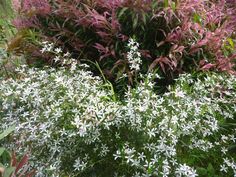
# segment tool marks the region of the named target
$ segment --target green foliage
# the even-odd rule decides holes
[[[12,21],[15,16],[15,14],[11,8],[11,1],[6,0],[2,0],[1,2],[0,0],[0,76],[7,77],[5,78],[15,77],[15,75],[14,68],[24,63],[24,57],[23,57],[18,54],[16,56],[16,50],[14,52],[10,49],[13,44],[13,42],[12,38],[16,39],[17,38],[16,31],[15,27],[12,25]],[[17,49],[17,47],[14,47],[14,49]]]
[[[0,47],[3,47],[7,42],[15,33],[16,31],[12,24],[12,21],[14,17],[14,13],[12,9],[11,8],[11,1],[5,0],[1,0],[0,3]]]
[[[1,77],[10,78],[17,78],[15,68],[20,66],[26,63],[25,58],[24,56],[18,56],[13,53],[9,52],[4,48],[1,48],[0,46],[0,75]]]
[[[15,130],[15,126],[12,126],[10,127],[6,130],[0,134],[0,140],[1,140],[7,136],[8,135]]]

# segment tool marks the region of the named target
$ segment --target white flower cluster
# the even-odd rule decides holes
[[[11,125],[16,125],[16,129],[14,137],[16,146],[20,145],[24,149],[28,148],[32,153],[32,158],[38,170],[43,163],[42,169],[46,169],[50,166],[49,170],[53,169],[53,174],[59,173],[63,159],[68,155],[69,159],[72,155],[71,161],[78,156],[74,150],[77,142],[77,137],[83,137],[88,136],[85,140],[87,144],[92,141],[89,136],[87,131],[92,131],[103,121],[107,121],[113,118],[112,114],[116,111],[116,103],[109,101],[111,97],[110,91],[103,88],[103,83],[98,77],[94,77],[91,73],[81,68],[73,71],[68,71],[64,68],[60,68],[59,70],[46,68],[45,70],[31,69],[24,66],[17,71],[21,77],[19,80],[8,79],[0,81],[0,127],[2,130]],[[93,139],[96,135],[98,140],[100,135],[98,131],[93,131]],[[45,173],[39,170],[39,175],[45,176]],[[75,169],[84,169],[80,166]],[[71,150],[73,153],[69,154]]]
[[[176,172],[176,177],[180,177],[184,176],[189,177],[193,177],[198,176],[196,174],[196,170],[194,170],[185,164],[184,164],[182,165],[181,165],[177,168],[175,174]]]
[[[43,41],[45,42],[42,42],[43,48],[39,51],[42,53],[47,53],[45,52],[52,54],[54,56],[55,56],[52,60],[52,64],[55,65],[67,66],[69,65],[72,71],[73,70],[76,68],[77,61],[69,56],[71,56],[71,54],[69,52],[65,53],[63,53],[62,49],[59,47],[55,47],[55,45],[54,44],[47,41]]]
[[[234,120],[236,89],[235,91],[236,78],[232,76],[210,75],[201,80],[195,80],[189,75],[181,75],[174,87],[169,88],[169,92],[158,96],[153,90],[154,83],[150,81],[150,75],[136,88],[128,90],[124,100],[117,101],[113,100],[113,92],[108,89],[98,77],[93,76],[81,66],[74,70],[66,70],[65,68],[40,70],[23,67],[19,70],[20,79],[16,80],[11,79],[5,80],[0,80],[0,129],[5,129],[9,126],[15,124],[16,130],[13,138],[14,144],[6,143],[21,152],[27,147],[31,153],[32,166],[38,169],[37,176],[50,176],[54,175],[63,176],[91,176],[95,174],[103,176],[123,176],[182,176],[191,177],[200,176],[197,172],[197,167],[206,167],[201,162],[203,156],[207,159],[208,155],[219,163],[215,166],[220,176],[236,175],[236,164],[228,148],[236,142],[234,127],[225,132],[221,125]]]
[[[139,43],[137,43],[134,39],[130,38],[132,39],[129,39],[129,41],[128,45],[129,51],[127,55],[128,63],[129,61],[129,66],[132,71],[139,71],[140,69],[140,65],[142,64],[141,55],[139,51],[138,52]]]

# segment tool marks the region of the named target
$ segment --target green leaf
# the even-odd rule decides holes
[[[228,149],[231,151],[233,150],[236,150],[236,145],[230,145]],[[236,152],[236,151],[235,151],[235,152]]]
[[[143,23],[146,25],[147,22],[146,15],[143,11],[142,15],[143,19]]]
[[[197,168],[197,171],[200,176],[208,175],[207,174],[207,170],[204,168],[201,167]]]
[[[138,23],[138,15],[136,15],[133,19],[133,29],[135,29],[137,27]]]
[[[233,42],[232,38],[228,38],[227,40],[232,48],[234,49],[234,40]]]
[[[224,123],[220,124],[220,126],[227,127],[234,127],[235,126],[236,128],[236,123]]]
[[[152,174],[153,172],[153,168],[151,167],[149,167],[147,172],[149,173],[147,174]]]
[[[201,24],[202,20],[201,16],[197,13],[194,13],[193,20],[196,24],[197,23]]]
[[[13,172],[14,172],[15,168],[16,167],[8,167],[10,168],[6,168],[4,172],[3,177],[10,177]]]
[[[152,9],[156,9],[158,6],[158,2],[156,1],[152,3]]]
[[[120,12],[118,14],[118,18],[120,18],[125,12],[125,11],[129,8],[125,7],[123,8],[122,8]]]
[[[174,12],[176,9],[176,3],[174,2],[172,2],[171,7]]]
[[[208,172],[208,176],[212,176],[213,177],[215,173],[215,171],[211,163],[207,165],[209,166],[207,168]]]
[[[0,140],[1,140],[7,136],[8,135],[15,130],[15,126],[12,126],[10,127],[2,133],[0,135]]]
[[[164,6],[166,9],[169,5],[169,1],[168,0],[164,0]]]
[[[2,147],[0,147],[0,156],[3,154],[6,149]]]

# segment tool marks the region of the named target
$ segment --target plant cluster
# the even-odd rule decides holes
[[[44,1],[40,0],[13,0],[13,7],[19,14],[14,21],[15,26],[19,29],[30,29],[39,33],[42,38],[62,46],[64,51],[69,51],[78,60],[85,59],[98,62],[107,77],[114,80],[120,72],[132,75],[132,68],[129,68],[127,57],[128,53],[124,42],[131,37],[135,37],[141,45],[139,50],[142,60],[141,71],[145,72],[159,67],[164,73],[173,75],[185,71],[200,69],[208,70],[213,69],[234,73],[235,47],[235,19],[236,15],[235,1],[203,0],[196,1],[188,0],[161,0],[159,1],[149,0],[73,0],[69,1],[61,0]]]
[[[7,43],[6,47],[0,50],[0,111],[0,133],[0,139],[4,146],[0,151],[0,176],[34,176],[38,177],[65,176],[98,176],[166,177],[170,176],[183,177],[205,176],[209,177],[236,176],[236,126],[236,97],[235,56],[236,4],[234,0],[85,0],[12,0],[13,8],[17,15],[13,21],[19,32]],[[19,62],[20,67],[15,69],[17,54],[26,54],[28,67]],[[227,73],[195,72],[197,70],[227,71]],[[0,18],[0,33],[6,29]],[[20,155],[21,161],[14,154],[10,154],[7,148]],[[42,59],[39,62],[34,62],[34,58]],[[11,136],[1,139],[11,132]],[[193,74],[182,73],[187,71]],[[2,32],[5,40],[6,35]]]
[[[19,79],[15,80],[11,79],[0,81],[0,118],[0,123],[2,131],[12,125],[16,125],[16,129],[12,138],[13,143],[5,142],[9,147],[18,149],[18,153],[22,153],[27,148],[31,153],[32,166],[37,169],[37,176],[123,176],[185,176],[189,177],[202,176],[229,176],[236,175],[236,168],[234,146],[236,139],[235,135],[236,83],[236,78],[229,75],[210,74],[196,78],[188,74],[181,75],[174,86],[170,87],[168,92],[162,95],[158,95],[153,91],[155,74],[149,74],[142,79],[136,88],[128,88],[124,100],[115,99],[113,91],[98,77],[93,76],[91,72],[86,70],[86,65],[78,65],[69,69],[66,66],[57,69],[47,68],[43,70],[23,66],[19,71]]]
[[[0,147],[0,176],[3,177],[14,177],[18,176],[31,177],[35,174],[34,170],[29,171],[30,166],[28,163],[28,154],[25,154],[19,162],[18,163],[18,158],[14,152],[11,155],[10,153],[6,148],[2,147]],[[1,133],[0,134],[0,141],[1,141],[7,136],[15,130],[15,126],[10,126],[12,127],[9,127]]]

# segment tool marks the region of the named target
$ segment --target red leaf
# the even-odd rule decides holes
[[[139,50],[142,56],[148,58],[152,58],[150,54],[150,51],[148,50]]]
[[[205,65],[200,69],[207,70],[208,70],[216,66],[214,65],[216,64],[209,63]]]
[[[28,156],[29,155],[25,154],[17,166],[15,172],[16,173],[26,164],[28,163]]]
[[[170,61],[169,58],[161,56],[161,57],[158,58],[153,61],[152,63],[149,67],[149,71],[156,67],[157,64],[159,64],[163,72],[165,73],[165,68],[164,64],[168,65],[172,70],[173,68],[172,67],[173,63],[172,62],[174,61]]]
[[[11,166],[16,166],[17,165],[17,161],[15,152],[12,152],[11,162]]]
[[[149,67],[149,71],[153,70],[155,68],[159,61],[159,58],[155,59]]]
[[[37,170],[32,170],[32,171],[25,175],[25,177],[33,177],[35,175],[36,171]]]

